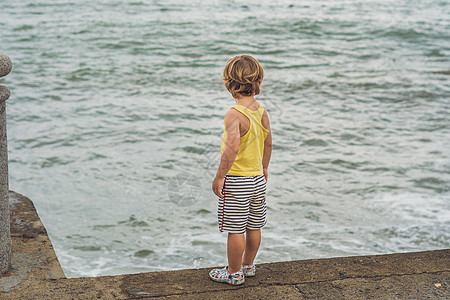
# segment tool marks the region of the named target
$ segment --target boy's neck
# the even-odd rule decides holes
[[[242,96],[235,98],[236,103],[237,105],[248,106],[252,103],[256,101],[253,95],[251,96]]]

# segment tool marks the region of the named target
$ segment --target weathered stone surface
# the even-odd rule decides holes
[[[12,62],[10,58],[7,55],[0,53],[0,77],[1,77],[5,76],[11,72],[12,68]]]
[[[10,217],[9,212],[8,189],[8,156],[6,130],[6,111],[5,102],[0,102],[0,275],[9,271],[10,265],[11,255],[10,251],[11,247],[10,230]]]
[[[383,276],[368,278],[352,278],[340,280],[295,285],[305,299],[340,299],[344,300],[361,299],[380,299],[391,300],[396,299],[400,300],[409,299],[449,299],[450,293],[448,285],[450,279],[450,272],[439,272],[435,273],[428,273],[399,275]]]
[[[286,262],[268,263],[257,265],[257,273],[255,277],[246,278],[244,285],[237,287],[215,282],[208,278],[209,268],[96,277],[66,279],[63,275],[45,231],[29,199],[11,192],[16,202],[11,204],[11,228],[13,240],[13,272],[7,277],[0,277],[0,299],[190,299],[351,299],[450,299],[450,249],[420,252],[305,260]],[[1,287],[8,284],[7,292],[1,293]]]
[[[8,163],[6,129],[6,116],[5,101],[10,97],[10,92],[8,88],[0,85],[0,275],[9,271],[10,267],[11,254],[10,251],[11,247],[9,210],[8,191]],[[8,75],[12,68],[12,63],[9,57],[0,53],[0,77]]]
[[[0,103],[5,103],[3,102],[7,100],[8,98],[9,100],[10,95],[10,91],[6,86],[0,85]]]
[[[11,238],[11,271],[5,276],[0,278],[0,299],[3,299],[1,294],[7,292],[15,286],[23,284],[29,280],[56,279],[65,278],[63,271],[55,254],[52,244],[31,200],[17,193],[10,191],[9,195]]]

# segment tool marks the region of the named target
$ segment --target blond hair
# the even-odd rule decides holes
[[[247,96],[258,95],[260,92],[260,85],[264,76],[264,72],[262,67],[256,59],[248,55],[242,55],[229,59],[227,62],[223,74],[223,81],[225,86],[235,99],[238,95]]]

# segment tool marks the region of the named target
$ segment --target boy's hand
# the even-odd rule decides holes
[[[263,169],[263,172],[266,182],[268,181],[268,170],[267,169]]]
[[[215,178],[212,185],[212,189],[215,195],[216,195],[221,198],[223,197],[222,190],[224,183],[224,178],[220,178],[216,177]]]

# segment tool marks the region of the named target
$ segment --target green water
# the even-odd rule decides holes
[[[227,58],[244,53],[254,55],[265,68],[264,91],[257,98],[269,111],[272,124],[274,147],[268,186],[268,223],[263,232],[263,241],[257,262],[450,248],[450,139],[449,102],[450,6],[447,1],[311,1],[299,3],[292,1],[202,1],[0,1],[0,51],[10,56],[14,64],[13,72],[0,81],[13,91],[7,107],[11,189],[29,196],[36,205],[68,277],[114,274],[222,265],[226,263],[225,236],[218,233],[216,210],[217,201],[210,188],[218,162],[224,112],[235,103],[221,84],[221,73]],[[180,186],[179,195],[193,195],[189,206],[183,206],[168,195],[171,183],[179,175],[188,176],[200,187]]]

